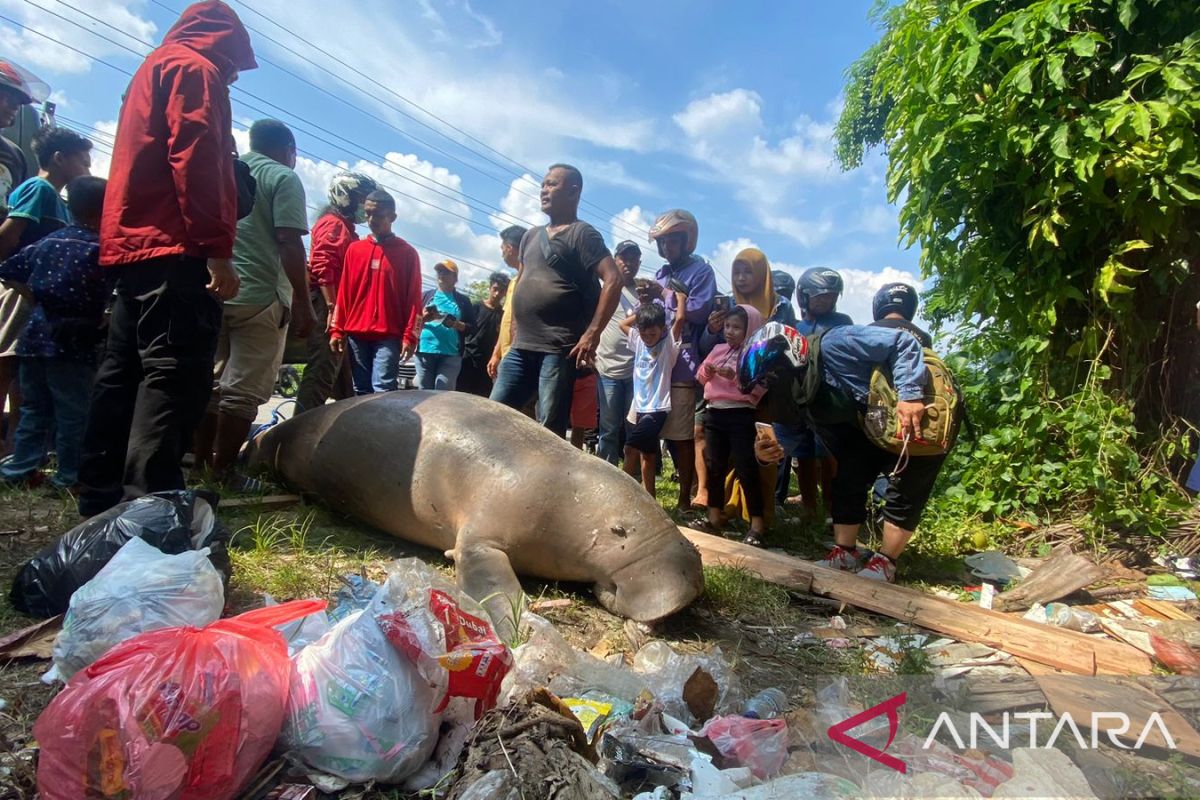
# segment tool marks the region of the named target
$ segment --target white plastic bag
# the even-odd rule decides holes
[[[370,613],[358,610],[336,624],[327,634],[295,655],[288,704],[288,718],[281,737],[290,756],[311,768],[353,782],[397,782],[418,769],[430,755],[436,743],[440,716],[433,711],[445,693],[445,680],[430,682],[413,663],[392,646]]]
[[[399,783],[420,769],[435,747],[443,712],[452,697],[472,700],[475,717],[494,705],[500,682],[511,665],[511,654],[497,638],[482,608],[436,571],[414,558],[391,564],[388,579],[364,608],[337,622],[327,634],[296,654],[283,741],[290,757],[311,768],[353,782]]]
[[[98,573],[71,596],[62,631],[57,637],[53,650],[54,669],[46,677],[67,679],[96,660],[110,648],[141,633],[171,627],[202,627],[218,620],[225,603],[221,576],[209,560],[207,548],[169,556],[140,538],[131,538]]]

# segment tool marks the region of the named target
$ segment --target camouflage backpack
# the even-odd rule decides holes
[[[926,372],[923,401],[925,408],[918,436],[907,443],[907,454],[915,456],[947,454],[955,443],[964,414],[963,401],[952,374],[942,359],[931,348],[923,348],[923,356]],[[867,406],[861,417],[862,430],[871,442],[882,449],[898,454],[905,451],[904,437],[900,435],[896,407],[899,400],[889,368],[885,365],[877,365],[872,373],[867,400]]]

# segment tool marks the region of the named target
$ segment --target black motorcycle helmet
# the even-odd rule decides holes
[[[913,321],[918,307],[918,294],[915,288],[907,284],[899,282],[893,282],[885,285],[878,290],[873,299],[872,305],[873,317],[875,321],[882,320],[888,313],[899,312],[907,321]]]
[[[772,286],[777,295],[786,300],[789,304],[792,302],[796,287],[795,281],[789,273],[781,270],[775,270],[771,272]]]
[[[844,289],[843,279],[837,271],[829,268],[810,268],[801,274],[798,283],[798,299],[801,310],[807,310],[809,299],[814,296],[831,293],[840,296]]]

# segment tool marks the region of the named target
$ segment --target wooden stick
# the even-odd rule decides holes
[[[228,500],[221,500],[219,504],[220,509],[251,507],[280,507],[287,506],[302,502],[302,496],[293,494],[286,495],[271,495],[256,497],[233,498]]]
[[[831,597],[843,602],[932,630],[962,641],[979,642],[1023,658],[1076,674],[1146,675],[1151,673],[1151,661],[1147,656],[1123,643],[1027,621],[1020,618],[941,598],[903,587],[858,577],[847,573],[823,568],[806,561],[681,527],[681,532],[699,549],[705,564],[743,567],[759,574],[764,580],[795,590]]]

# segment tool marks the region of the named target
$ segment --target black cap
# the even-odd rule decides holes
[[[631,240],[625,240],[616,245],[614,251],[614,255],[619,255],[631,250],[637,252],[640,256],[641,252],[640,246],[635,242]]]

